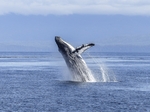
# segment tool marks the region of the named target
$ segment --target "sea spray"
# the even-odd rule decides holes
[[[96,70],[96,68],[93,69],[95,70],[92,71],[97,81],[104,82],[116,82],[117,81],[115,75],[112,70],[111,70],[107,67],[106,66],[101,60],[98,60],[92,56],[88,53],[85,53],[89,56],[90,60],[91,58],[94,63],[94,67],[95,67],[99,67],[97,68],[99,70]]]
[[[82,61],[78,61],[78,63],[74,66],[73,70],[71,69],[69,69],[70,72],[72,76],[72,79],[75,81],[77,81],[82,82],[80,81],[89,82],[96,82],[96,78],[95,80],[94,76],[89,68],[86,64],[82,64],[86,62],[84,60],[83,59]]]
[[[82,61],[80,63],[80,61],[74,65],[74,68],[70,69],[69,69],[65,66],[62,67],[63,79],[64,80],[68,80],[78,82],[83,82],[83,80],[86,80],[84,82],[97,82],[92,72],[86,64],[84,64],[84,65],[83,67],[83,63],[87,63],[83,60],[84,61]],[[65,63],[62,63],[63,66]]]

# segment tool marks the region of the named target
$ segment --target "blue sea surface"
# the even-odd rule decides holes
[[[91,70],[95,73],[95,77],[100,79],[96,82],[75,82],[70,80],[69,76],[69,72],[67,72],[67,68],[63,58],[59,53],[47,52],[35,52],[0,52],[0,112],[150,112],[150,53],[104,53],[96,52],[85,54],[84,53],[83,57]],[[101,70],[98,68],[102,65],[105,66],[106,70],[110,76],[110,77],[115,76],[116,80],[103,82],[101,79]]]

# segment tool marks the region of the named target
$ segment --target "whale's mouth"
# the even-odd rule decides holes
[[[55,36],[55,42],[56,42],[58,46],[59,48],[59,46],[62,42],[62,40],[59,36]]]
[[[59,36],[55,36],[55,41],[59,49],[59,52],[62,48],[62,51],[65,46],[63,41]]]

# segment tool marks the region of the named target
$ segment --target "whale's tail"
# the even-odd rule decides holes
[[[90,43],[88,44],[84,44],[81,46],[76,48],[72,53],[78,52],[76,53],[80,54],[84,52],[84,51],[95,45],[94,43]]]

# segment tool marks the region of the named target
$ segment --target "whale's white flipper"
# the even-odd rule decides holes
[[[91,47],[95,45],[96,44],[91,43],[89,44],[84,44],[81,46],[76,48],[72,53],[78,52],[76,53],[80,54],[84,52],[84,51]]]

